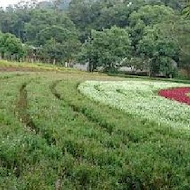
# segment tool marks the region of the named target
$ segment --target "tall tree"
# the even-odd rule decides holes
[[[135,47],[142,38],[144,34],[144,30],[146,27],[147,26],[153,26],[156,24],[172,20],[174,20],[175,16],[175,13],[173,9],[169,7],[167,7],[163,5],[146,5],[135,11],[131,14],[129,19],[130,21],[130,26],[129,30],[132,38],[132,45]]]
[[[48,27],[55,25],[71,30],[75,30],[75,27],[73,23],[64,13],[60,12],[56,12],[56,13],[52,10],[46,10],[36,9],[31,12],[31,20],[25,25],[26,29],[26,33],[27,41],[30,43],[35,45],[38,44],[38,41],[36,41],[37,37],[38,34],[43,30]]]
[[[176,64],[179,59],[179,48],[177,43],[167,36],[167,34],[162,31],[162,27],[163,25],[158,24],[151,27],[146,27],[145,31],[145,35],[143,37],[141,41],[140,39],[138,46],[138,50],[141,55],[146,57],[149,61],[150,63],[149,70],[150,68],[150,73],[153,77],[155,74],[159,74],[162,73],[163,75],[168,77],[174,75],[177,67],[177,64]]]
[[[72,60],[78,52],[79,51],[80,43],[78,39],[78,37],[77,32],[73,30],[71,31],[60,26],[53,25],[55,26],[48,27],[44,29],[37,35],[37,38],[38,46],[43,48],[41,52],[46,60],[48,60],[54,63],[59,62],[68,61],[66,62],[71,62]]]
[[[185,16],[189,17],[190,15],[190,0],[187,0],[187,3],[183,11],[185,15]]]
[[[23,57],[25,53],[25,49],[21,41],[13,35],[8,33],[6,34],[0,33],[0,49],[1,57],[3,58],[10,59],[14,59],[19,60]]]
[[[122,59],[131,55],[131,40],[130,40],[128,32],[124,29],[122,29],[117,27],[113,27],[110,29],[106,29],[102,31],[97,31],[93,30],[92,33],[91,38],[85,43],[82,55],[83,61],[85,61],[89,62],[91,72],[94,68],[95,70],[97,66],[102,66],[105,70],[109,70],[116,69],[118,65],[119,66]]]

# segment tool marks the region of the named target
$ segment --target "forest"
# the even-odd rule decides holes
[[[72,65],[76,63],[84,64],[88,62],[88,71],[94,71],[101,69],[107,72],[117,72],[122,67],[130,68],[135,73],[142,73],[150,76],[179,77],[190,77],[190,2],[183,0],[85,0],[54,0],[38,2],[34,0],[29,3],[22,1],[16,5],[0,9],[0,54],[2,59],[32,62],[41,62],[60,65]]]

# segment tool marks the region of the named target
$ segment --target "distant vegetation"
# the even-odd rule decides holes
[[[38,3],[34,0],[29,3],[22,2],[15,6],[9,7],[6,10],[0,9],[0,42],[0,52],[3,59],[34,62],[37,61],[45,62],[54,64],[71,65],[77,62],[84,63],[89,63],[89,71],[93,71],[100,67],[102,69],[106,71],[117,71],[120,67],[125,66],[136,72],[144,72],[152,76],[160,76],[173,77],[178,75],[178,71],[182,69],[190,78],[190,26],[189,11],[190,13],[189,3],[185,0],[135,0],[131,1],[127,0],[57,0],[45,1]]]

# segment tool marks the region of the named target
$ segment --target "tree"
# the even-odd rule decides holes
[[[172,28],[172,30],[170,29],[170,38],[178,44],[180,50],[179,55],[179,67],[186,70],[189,78],[190,78],[190,20],[182,18],[178,20],[176,20],[176,22],[170,28]],[[167,26],[169,27],[169,25]]]
[[[190,0],[187,0],[187,3],[183,11],[184,15],[187,17],[189,17],[190,15]]]
[[[36,9],[31,12],[31,20],[25,25],[26,31],[26,36],[28,43],[32,44],[33,45],[37,45],[38,43],[38,41],[36,40],[39,33],[46,28],[55,25],[71,30],[75,30],[75,26],[71,20],[62,12],[56,12],[56,15],[54,10],[42,10]]]
[[[20,60],[24,55],[25,54],[25,50],[23,45],[21,41],[13,35],[8,33],[5,34],[1,33],[0,36],[0,49],[1,57],[3,58]]]
[[[168,6],[175,10],[181,11],[183,8],[186,0],[150,0],[149,3],[154,4],[156,4]]]
[[[162,31],[162,35],[163,33],[169,40],[174,42],[178,46],[179,50],[179,58],[178,63],[179,69],[185,69],[189,77],[190,77],[190,20],[182,16],[180,17],[176,17],[176,19],[174,21],[170,22],[164,22],[160,24],[160,27]]]
[[[61,62],[60,63],[64,61],[71,62],[74,57],[75,54],[77,54],[80,44],[78,38],[78,33],[73,22],[67,17],[67,15],[60,11],[56,12],[53,10],[38,10],[38,9],[31,12],[32,16],[30,22],[26,24],[26,29],[27,43],[34,46],[38,49],[40,50],[41,58],[42,56],[43,60],[47,60],[54,63],[59,62]],[[35,26],[37,25],[38,27]]]
[[[29,2],[23,1],[22,1],[16,5],[12,6],[9,6],[6,10],[2,10],[0,13],[0,30],[4,33],[9,33],[14,34],[14,35],[22,40],[22,42],[26,42],[26,38],[25,33],[26,33],[25,28],[25,24],[29,22],[31,18],[31,16],[30,14],[32,10],[36,9],[37,4],[37,0],[33,0]]]
[[[169,20],[174,20],[175,17],[175,13],[173,9],[169,7],[167,7],[163,5],[148,5],[141,7],[138,11],[134,11],[130,16],[129,21],[130,19],[130,26],[129,30],[132,38],[132,44],[136,47],[137,43],[138,45],[139,40],[141,40],[144,34],[144,30],[146,26],[152,26],[159,23],[165,22]]]
[[[102,31],[97,31],[93,30],[92,33],[91,38],[85,43],[82,55],[85,61],[89,62],[91,70],[96,69],[97,66],[102,66],[105,70],[109,70],[117,68],[117,66],[119,66],[122,59],[131,55],[131,40],[130,40],[128,32],[124,29],[122,29],[117,27],[113,27],[110,29],[106,29]]]
[[[134,0],[131,2],[132,1],[118,0],[72,0],[69,7],[69,11],[68,14],[71,19],[75,24],[78,29],[80,30],[81,34],[81,41],[84,42],[90,35],[90,33],[92,29],[97,30],[109,29],[113,26],[124,27],[128,25],[129,23],[129,19],[128,19],[130,15],[133,11],[146,4],[146,0]]]
[[[136,57],[130,57],[129,59],[127,58],[123,59],[121,63],[122,63],[122,67],[123,66],[130,68],[132,72],[137,73],[139,71],[147,73],[145,72],[149,71],[149,60],[144,58],[143,56],[141,57],[134,56]]]
[[[83,42],[87,39],[90,34],[91,29],[93,29],[92,25],[98,16],[99,12],[98,8],[97,6],[94,10],[93,6],[94,0],[72,0],[69,5],[68,14],[70,18],[79,30],[80,32],[80,40]]]
[[[60,11],[63,10],[67,10],[69,6],[69,3],[72,1],[70,0],[52,0],[52,1],[54,5],[55,9]]]
[[[108,1],[108,2],[106,0],[102,1],[98,1],[94,3],[94,7],[96,4],[100,4],[101,10],[99,11],[100,13],[95,22],[96,29],[109,28],[110,28],[115,25],[119,27],[124,27],[129,26],[129,18],[132,12],[136,11],[141,7],[147,4],[148,3],[144,0],[123,1],[123,0]]]
[[[175,63],[179,60],[179,49],[178,44],[162,32],[162,25],[157,24],[152,27],[147,27],[145,31],[145,34],[138,44],[138,50],[141,55],[146,57],[150,61],[150,65],[149,67],[150,71],[150,75],[154,76],[154,75],[163,73],[162,74],[168,77],[175,74],[176,67]]]
[[[69,30],[59,26],[53,25],[53,26],[43,29],[37,36],[37,42],[39,47],[42,47],[42,51],[45,58],[50,60],[50,61],[55,63],[64,61],[71,62],[74,57],[78,52],[80,45],[80,41],[79,43],[78,36],[76,30],[70,31]]]

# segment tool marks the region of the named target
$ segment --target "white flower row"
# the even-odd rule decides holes
[[[190,106],[179,102],[167,99],[158,95],[158,90],[170,88],[175,87],[185,87],[190,85],[178,83],[150,81],[140,81],[131,80],[127,81],[113,81],[115,82],[107,81],[87,81],[79,85],[80,92],[96,101],[109,105],[122,110],[135,116],[152,121],[172,127],[190,127]]]

